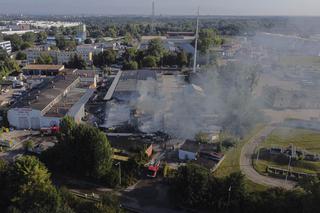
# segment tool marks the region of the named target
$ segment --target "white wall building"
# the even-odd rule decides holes
[[[40,55],[45,53],[46,54],[50,55],[53,59],[54,63],[59,64],[61,64],[68,63],[71,57],[72,57],[76,54],[82,57],[88,65],[91,65],[93,61],[92,62],[93,53],[89,51],[88,52],[68,51],[61,51],[53,50],[43,51],[39,49],[33,48],[31,48],[25,51],[25,52],[27,55],[27,59],[28,63],[35,63],[36,61],[40,56]]]
[[[76,47],[76,51],[83,54],[88,53],[86,54],[92,53],[96,54],[104,51],[104,48],[102,47],[98,47],[97,45],[91,44],[82,44],[84,45],[79,45]]]
[[[0,40],[0,48],[4,49],[8,54],[11,54],[12,50],[11,42],[9,41],[3,41],[1,42]]]
[[[80,77],[76,75],[68,75],[66,76],[59,76],[44,79],[42,83],[27,92],[20,97],[19,101],[13,104],[11,109],[8,111],[7,115],[10,126],[20,129],[38,129],[46,127],[58,126],[61,120],[66,114],[74,118],[76,122],[80,122],[85,115],[85,105],[92,95],[95,89],[90,89],[78,88],[77,86],[80,82]]]

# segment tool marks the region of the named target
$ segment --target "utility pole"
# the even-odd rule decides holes
[[[197,72],[196,71],[197,65],[197,50],[198,46],[199,30],[199,20],[200,12],[200,8],[198,7],[197,19],[196,26],[195,44],[194,56],[193,69],[193,73]]]
[[[232,187],[230,184],[230,187],[228,189],[228,197],[227,208],[229,211],[229,207],[231,198],[231,193]]]
[[[118,167],[119,171],[118,169],[119,175],[119,187],[121,187],[121,163],[119,162],[114,165],[118,166]]]
[[[256,161],[260,160],[259,159],[260,150],[258,146],[258,151]]]
[[[287,183],[288,177],[290,170],[291,160],[292,156],[290,155],[289,157],[288,170],[285,180],[285,186]]]
[[[152,4],[152,22],[151,29],[151,33],[154,34],[154,30],[155,20],[155,1],[153,1]]]

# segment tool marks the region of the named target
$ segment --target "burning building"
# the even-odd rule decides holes
[[[219,133],[221,128],[216,126],[217,122],[217,115],[210,111],[200,104],[206,99],[206,95],[201,87],[187,82],[184,75],[167,75],[151,70],[140,70],[136,71],[122,71],[121,74],[116,76],[113,85],[109,88],[114,91],[108,91],[108,98],[105,122],[102,127],[109,129],[125,125],[130,125],[142,132],[151,133],[161,131],[178,138],[192,138],[197,133],[201,131],[212,135],[212,138],[216,138]]]

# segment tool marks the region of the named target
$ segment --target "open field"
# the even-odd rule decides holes
[[[276,129],[270,134],[259,148],[283,147],[287,147],[292,144],[300,149],[304,149],[308,151],[316,154],[320,154],[320,132],[302,129],[298,129],[288,128],[281,127],[281,128]],[[291,162],[291,170],[298,172],[308,173],[311,174],[320,173],[320,162],[315,162],[303,160],[299,160]],[[272,156],[268,159],[260,159],[254,161],[254,166],[257,171],[262,174],[266,174],[266,170],[267,166],[272,166],[284,169],[288,169],[288,162],[285,162],[277,160],[277,156]]]
[[[268,147],[277,146],[286,147],[292,144],[300,148],[306,149],[308,151],[318,153],[320,154],[320,132],[316,131],[309,130],[303,129],[299,129],[282,127],[276,129],[268,136],[264,142],[260,147],[260,148],[265,147],[270,148]]]
[[[251,133],[246,136],[243,140],[237,144],[237,146],[229,150],[226,154],[225,159],[220,166],[213,174],[217,177],[223,177],[235,172],[240,172],[240,156],[242,148],[256,133],[264,127],[264,125],[263,124],[259,124],[253,129]],[[246,184],[249,190],[252,191],[262,191],[267,189],[267,187],[262,185],[257,184],[247,179],[246,180]]]

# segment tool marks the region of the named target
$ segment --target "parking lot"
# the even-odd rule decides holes
[[[2,152],[0,152],[0,158],[10,161],[24,154],[25,152],[25,148],[24,146],[27,141],[32,141],[34,146],[36,146],[40,144],[44,144],[44,145],[51,142],[56,143],[57,141],[56,137],[52,136],[41,136],[41,135],[39,131],[27,130],[13,130],[15,131],[6,132],[2,133],[0,137],[1,140],[11,141],[13,143],[11,147],[4,147]]]

